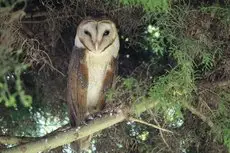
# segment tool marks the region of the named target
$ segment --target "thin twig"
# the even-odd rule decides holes
[[[199,117],[202,121],[206,123],[212,128],[214,127],[214,123],[207,117],[204,115],[191,105],[186,102],[183,102],[184,107],[185,107],[193,114],[194,114]]]
[[[171,148],[165,139],[163,134],[162,130],[158,131],[160,132],[161,137],[163,141],[166,145],[168,148],[168,150],[169,148],[171,152],[173,150]],[[160,127],[160,125],[156,118],[154,116],[154,120],[159,127]]]
[[[147,125],[154,128],[159,129],[159,130],[171,133],[174,133],[172,131],[165,129],[153,124],[148,123],[142,120],[137,119],[132,117],[129,117],[129,120],[132,121]]]

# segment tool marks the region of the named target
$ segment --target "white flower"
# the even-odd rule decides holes
[[[148,25],[148,32],[151,33],[153,32],[153,28],[155,28],[151,25]]]
[[[160,32],[158,31],[154,33],[154,37],[159,38],[160,34]]]
[[[153,32],[159,31],[159,27],[155,27],[151,25],[150,26],[149,24],[147,29],[149,30],[146,30],[150,33],[154,33]]]
[[[152,27],[153,32],[154,31],[158,30],[158,28],[154,27]]]
[[[155,29],[155,31],[159,31],[159,27],[154,27]]]

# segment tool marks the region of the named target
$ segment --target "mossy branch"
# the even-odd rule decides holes
[[[65,131],[55,133],[54,135],[49,135],[51,136],[41,138],[38,140],[27,143],[17,146],[7,149],[1,151],[1,153],[36,153],[40,151],[44,151],[52,149],[65,144],[68,144],[74,141],[102,130],[122,121],[125,120],[127,113],[125,112],[121,112],[118,114],[116,114],[112,116],[107,116],[101,119],[96,120],[87,125],[83,126],[80,128],[72,128]]]
[[[133,105],[131,111],[131,113],[129,109],[125,108],[121,110],[122,111],[117,114],[115,114],[111,116],[106,116],[100,119],[97,119],[89,124],[81,127],[82,128],[72,128],[65,131],[56,131],[53,135],[52,133],[47,136],[40,138],[39,138],[35,141],[30,142],[6,149],[1,151],[1,153],[36,153],[40,151],[44,151],[52,149],[62,145],[71,143],[72,142],[82,138],[88,135],[90,135],[97,132],[109,127],[115,124],[123,121],[127,118],[130,113],[134,114],[139,114],[143,112],[156,106],[157,102],[151,101],[147,101],[140,103]]]
[[[0,136],[0,144],[9,144],[7,145],[11,144],[15,144],[13,145],[17,144],[21,144],[26,143],[32,141],[33,141],[37,138],[25,137],[18,137],[14,136],[16,137],[10,136]]]
[[[14,142],[19,143],[17,142],[21,142],[25,144],[23,144],[10,148],[1,151],[1,153],[36,153],[40,151],[44,151],[48,150],[53,149],[59,146],[65,145],[89,135],[93,134],[104,129],[112,126],[117,123],[121,122],[128,118],[130,114],[134,114],[138,115],[147,110],[147,109],[151,109],[155,107],[159,102],[157,101],[153,101],[147,100],[143,102],[135,104],[131,107],[131,109],[124,108],[118,113],[110,116],[110,115],[93,121],[89,124],[81,127],[75,128],[70,128],[66,130],[58,130],[51,133],[44,137],[38,139],[34,141],[25,143],[18,138],[14,139],[8,138],[8,142],[11,144]],[[186,105],[189,110],[194,114],[201,118],[203,121],[208,123],[212,128],[214,124],[210,121],[203,115],[192,107]],[[0,142],[4,142],[2,141],[4,140],[0,141]],[[6,144],[7,140],[5,140]]]
[[[195,108],[191,105],[185,102],[184,101],[183,106],[188,109],[191,113],[199,117],[202,121],[206,123],[212,128],[214,127],[214,124],[210,119],[200,112]]]

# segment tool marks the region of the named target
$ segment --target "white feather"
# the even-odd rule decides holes
[[[78,48],[85,48],[85,47],[81,42],[78,36],[79,35],[76,35],[74,45]]]
[[[88,52],[87,56],[86,54],[86,59],[88,70],[88,83],[87,98],[87,102],[88,108],[91,107],[95,107],[100,97],[100,93],[102,88],[104,79],[106,74],[106,71],[110,69],[110,63],[112,59],[112,57],[116,58],[118,54],[119,46],[119,42],[118,38],[117,38],[114,43],[103,52],[99,54],[98,53]]]

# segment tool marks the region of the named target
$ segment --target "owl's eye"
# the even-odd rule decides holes
[[[91,35],[89,31],[85,30],[84,33],[89,36],[91,37]]]
[[[103,33],[103,36],[108,36],[110,32],[107,30]]]

